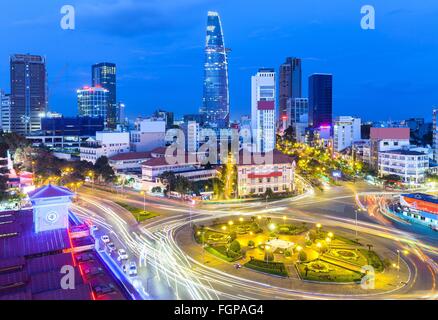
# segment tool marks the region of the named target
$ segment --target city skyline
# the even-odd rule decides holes
[[[433,75],[438,67],[431,64],[437,44],[428,25],[423,22],[434,8],[418,6],[411,8],[405,2],[392,1],[376,6],[377,30],[361,30],[360,25],[360,5],[345,3],[337,14],[329,4],[324,4],[315,12],[310,4],[292,4],[297,12],[296,19],[286,19],[292,5],[281,1],[267,9],[271,15],[265,19],[256,19],[263,16],[259,6],[248,7],[248,15],[236,20],[231,5],[213,1],[167,2],[163,5],[152,2],[147,5],[120,1],[113,5],[103,5],[101,1],[86,5],[84,1],[72,1],[77,10],[76,29],[68,32],[59,28],[59,7],[44,0],[40,5],[48,13],[43,22],[35,17],[31,5],[20,11],[10,8],[3,11],[2,20],[14,19],[4,39],[11,44],[0,51],[0,87],[8,93],[7,72],[9,54],[28,52],[46,56],[49,76],[49,106],[51,110],[69,114],[75,104],[75,90],[89,83],[89,69],[92,64],[103,61],[117,63],[119,76],[118,98],[126,103],[126,113],[131,117],[149,113],[158,108],[177,111],[184,109],[191,113],[196,113],[202,103],[203,44],[205,36],[205,15],[210,10],[217,10],[221,16],[227,39],[227,46],[234,48],[229,61],[231,103],[231,120],[250,112],[250,77],[260,67],[273,67],[277,72],[286,57],[295,56],[303,59],[303,83],[307,83],[308,75],[318,72],[334,73],[334,115],[353,114],[367,120],[405,119],[416,115],[431,119],[430,110],[438,99],[435,92]],[[103,16],[118,17],[117,8],[125,17],[117,22],[108,23]],[[78,56],[78,43],[87,44],[88,55]],[[155,13],[149,21],[138,20],[139,14],[150,11]],[[172,87],[173,95],[166,94],[165,83],[179,84]],[[410,30],[405,21],[407,17],[415,22],[415,30]],[[127,16],[137,22],[132,27],[127,26]],[[93,19],[109,27],[93,25]],[[43,35],[47,39],[39,42],[33,40]],[[11,37],[15,36],[27,41],[16,42]],[[303,85],[303,96],[307,96],[307,87]],[[366,111],[379,111],[379,117]],[[412,115],[411,106],[415,106],[416,113]],[[165,22],[174,17],[173,23]],[[25,28],[29,33],[21,34]],[[134,95],[139,89],[142,94]]]

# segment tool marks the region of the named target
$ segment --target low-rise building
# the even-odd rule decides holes
[[[151,152],[129,152],[127,153],[122,153],[109,157],[109,164],[115,172],[120,173],[127,173],[131,172],[140,173],[142,170],[142,163],[152,158]]]
[[[149,190],[156,186],[161,186],[163,185],[159,177],[165,172],[172,172],[180,176],[186,177],[189,181],[194,181],[208,180],[217,177],[217,169],[215,168],[206,169],[202,167],[200,162],[196,154],[192,154],[186,153],[185,157],[185,161],[176,163],[167,156],[159,152],[151,152],[153,157],[142,164],[142,177],[144,189]]]
[[[295,162],[293,158],[278,151],[274,150],[272,157],[272,162],[263,164],[257,164],[254,157],[258,154],[251,154],[251,160],[247,162],[242,152],[239,154],[239,158],[236,163],[237,169],[238,196],[241,197],[264,194],[269,188],[275,193],[286,193],[294,190],[294,180]]]
[[[372,169],[378,170],[378,165],[379,161],[378,156],[380,151],[381,152],[393,150],[397,150],[410,145],[410,128],[389,127],[391,128],[376,128],[374,127],[370,129],[369,164]]]
[[[80,159],[91,162],[94,164],[98,158],[103,156],[110,157],[122,153],[126,153],[130,151],[130,147],[129,132],[119,132],[104,131],[100,132],[96,132],[96,139],[91,138],[87,140],[87,141],[84,145],[80,147]]]
[[[380,177],[391,175],[395,175],[400,177],[403,183],[417,186],[425,182],[425,174],[429,167],[429,159],[428,155],[421,152],[408,150],[398,149],[400,150],[383,151],[379,153],[379,159],[378,172]]]

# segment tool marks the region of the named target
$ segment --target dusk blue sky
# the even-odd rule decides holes
[[[357,0],[233,0],[38,0],[3,1],[0,13],[0,87],[9,92],[9,55],[15,53],[32,53],[46,56],[49,76],[49,109],[69,115],[76,114],[77,109],[75,88],[91,83],[91,64],[103,61],[115,62],[118,67],[118,99],[126,103],[128,116],[147,115],[158,107],[173,111],[178,115],[197,112],[201,104],[206,19],[208,10],[216,10],[221,14],[226,46],[232,49],[229,60],[231,119],[238,119],[241,114],[250,114],[250,77],[261,67],[273,67],[277,70],[288,55],[303,58],[303,88],[306,96],[308,75],[315,72],[334,73],[334,115],[357,115],[367,120],[394,120],[415,117],[431,118],[432,107],[438,103],[438,1],[384,0],[379,1]],[[60,9],[65,3],[76,7],[76,31],[65,31],[60,28]],[[362,30],[360,8],[367,4],[374,5],[376,12],[376,30]]]

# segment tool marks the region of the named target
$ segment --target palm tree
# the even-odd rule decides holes
[[[367,244],[366,246],[368,247],[369,251],[371,251],[371,248],[374,246],[371,244]]]

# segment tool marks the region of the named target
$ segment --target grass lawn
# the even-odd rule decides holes
[[[141,222],[155,217],[159,215],[159,214],[148,211],[145,211],[141,209],[130,205],[125,203],[119,202],[115,202],[115,203],[132,213],[135,219],[139,222]]]
[[[284,263],[278,262],[268,262],[261,260],[253,259],[244,264],[245,268],[246,267],[253,270],[271,274],[285,277],[289,276],[286,269]]]
[[[373,266],[376,272],[382,272],[384,269],[384,264],[380,257],[374,251],[370,251],[365,249],[359,249],[360,252],[367,258],[368,262],[369,265]]]
[[[304,232],[308,231],[308,227],[304,224],[279,224],[277,229],[279,234],[288,235],[298,235]]]
[[[330,264],[331,263],[322,262],[329,267],[330,271],[326,272],[317,272],[312,270],[308,270],[306,277],[306,273],[305,266],[310,263],[319,261],[317,260],[306,263],[301,263],[297,264],[298,269],[303,280],[307,280],[323,282],[356,282],[361,280],[362,276],[360,273],[347,270],[341,267]]]
[[[204,249],[208,252],[221,259],[226,261],[231,262],[238,260],[242,257],[240,254],[235,253],[231,251],[227,251],[225,246],[208,246]]]

